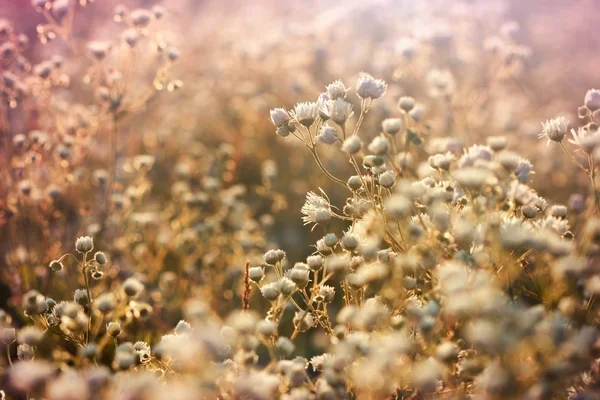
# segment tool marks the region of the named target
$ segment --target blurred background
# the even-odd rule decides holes
[[[243,200],[252,205],[251,216],[265,227],[265,248],[282,247],[295,262],[311,252],[310,244],[323,233],[302,226],[300,209],[307,191],[332,185],[315,166],[303,147],[275,135],[268,111],[276,107],[290,108],[299,101],[314,101],[327,84],[339,78],[350,88],[361,70],[388,82],[388,93],[371,112],[363,127],[365,141],[379,133],[378,120],[394,114],[399,96],[411,96],[424,106],[431,147],[435,137],[450,135],[462,144],[484,143],[487,136],[507,135],[510,146],[527,155],[537,168],[532,183],[541,195],[557,202],[566,202],[568,192],[584,192],[588,186],[584,174],[573,175],[575,167],[537,137],[542,121],[562,114],[577,123],[577,109],[586,91],[598,85],[599,44],[600,2],[593,0],[566,1],[562,0],[409,1],[375,0],[346,1],[310,0],[282,2],[251,0],[94,1],[75,12],[68,41],[57,39],[43,45],[37,38],[40,24],[48,22],[30,0],[0,0],[0,17],[11,21],[14,30],[31,38],[24,54],[33,66],[55,55],[64,57],[63,69],[69,78],[68,87],[58,88],[48,107],[80,116],[94,111],[97,93],[90,70],[89,42],[98,41],[119,42],[125,33],[115,10],[163,6],[166,14],[157,23],[157,34],[151,38],[158,49],[166,43],[177,47],[177,62],[169,67],[170,84],[180,88],[174,94],[151,96],[120,127],[120,144],[115,158],[117,179],[124,178],[128,157],[140,153],[151,153],[157,160],[151,172],[152,192],[139,206],[144,211],[164,208],[172,198],[173,170],[196,152],[219,154],[220,148],[230,157],[221,172],[225,185],[244,184],[248,189]],[[152,51],[135,51],[110,60],[135,72],[125,77],[132,90],[153,84],[155,70]],[[99,221],[92,197],[74,197],[73,218],[67,219],[63,243]],[[6,136],[50,127],[56,113],[8,111]],[[86,156],[87,165],[100,165],[113,157],[109,136],[110,120],[98,120],[95,150]],[[18,234],[3,226],[1,252],[9,259],[25,236],[33,236],[35,222],[17,225],[26,232]],[[351,170],[333,150],[324,150],[327,167],[340,176],[348,176]],[[433,89],[441,83],[449,90],[441,94]],[[333,205],[344,200],[333,197]],[[230,266],[239,273],[240,265]]]

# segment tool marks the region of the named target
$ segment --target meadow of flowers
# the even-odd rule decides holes
[[[251,1],[185,0],[159,1],[0,0],[0,399],[244,400],[555,399],[599,399],[600,395],[600,137],[600,99],[596,29],[600,6],[594,1],[446,0]]]

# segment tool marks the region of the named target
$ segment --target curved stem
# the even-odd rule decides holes
[[[578,162],[566,148],[563,143],[560,143],[561,148],[570,159],[572,161],[577,165],[588,175],[590,175],[590,173],[582,164]]]
[[[309,148],[310,152],[318,165],[325,175],[327,175],[330,179],[346,188],[347,186],[345,182],[334,176],[327,170],[320,160],[316,151],[316,147],[311,147],[313,148]]]

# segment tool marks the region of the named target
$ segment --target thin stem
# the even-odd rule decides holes
[[[312,147],[314,148],[309,148],[310,152],[320,168],[325,175],[327,176],[336,183],[337,183],[343,186],[343,187],[347,187],[346,183],[338,178],[337,178],[330,173],[325,167],[320,160],[316,151],[316,148]]]
[[[590,175],[591,185],[592,183],[592,189],[594,197],[595,207],[596,205],[596,210],[600,215],[600,200],[598,194],[595,180],[596,176],[595,171],[595,166],[594,159],[590,156],[592,155],[588,155],[588,159]]]
[[[8,363],[12,368],[13,364],[10,351],[10,344],[9,342],[6,346],[6,351]]]
[[[87,264],[86,260],[87,256],[87,252],[84,256],[82,271],[84,278],[85,286],[88,299],[88,323],[86,337],[86,345],[89,344],[91,330],[92,318],[92,300],[89,286],[89,282],[87,274]]]
[[[584,171],[587,175],[591,175],[589,171],[580,163],[578,162],[566,148],[563,143],[560,143],[560,145],[562,149],[569,158]]]

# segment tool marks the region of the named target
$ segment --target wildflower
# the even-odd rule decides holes
[[[495,151],[500,151],[506,148],[507,144],[507,138],[504,136],[491,136],[487,138],[487,145]]]
[[[398,133],[402,128],[403,124],[401,119],[399,118],[388,118],[383,120],[382,124],[382,128],[383,132],[390,135],[394,135]]]
[[[106,327],[106,331],[108,335],[114,338],[115,338],[120,335],[122,331],[121,329],[121,325],[117,322],[109,322]]]
[[[340,126],[343,126],[352,113],[352,105],[346,101],[341,98],[336,98],[338,99],[328,101],[324,103],[320,110],[328,119],[330,119]]]
[[[398,107],[403,111],[407,113],[411,111],[414,107],[416,103],[414,98],[406,96],[399,98],[398,105]]]
[[[318,325],[314,317],[311,313],[304,311],[297,311],[294,316],[293,321],[294,327],[302,332],[303,332]]]
[[[365,72],[361,72],[358,77],[356,87],[356,91],[359,97],[363,99],[377,99],[381,97],[385,93],[387,88],[387,84],[382,80],[373,78],[371,75]]]
[[[372,153],[376,155],[383,155],[387,153],[390,145],[389,141],[386,137],[382,136],[376,136],[368,146],[368,150]]]
[[[320,142],[325,144],[330,145],[334,144],[337,140],[339,140],[336,129],[328,125],[323,125],[320,130],[319,136],[318,134],[316,139]]]
[[[93,41],[88,44],[87,49],[92,55],[96,60],[100,61],[106,58],[111,48],[110,44],[108,42],[98,41]]]
[[[42,340],[44,336],[44,331],[36,327],[32,326],[27,326],[20,329],[17,335],[17,339],[19,343],[31,346],[35,346],[39,345]]]
[[[264,255],[264,259],[266,263],[270,265],[274,265],[281,260],[276,250],[268,250]]]
[[[539,138],[544,138],[545,136],[548,140],[548,144],[551,141],[558,142],[562,142],[562,141],[568,130],[568,126],[570,121],[564,117],[560,116],[560,117],[548,120],[542,123],[542,131],[539,135]]]
[[[528,180],[530,174],[533,173],[532,170],[533,166],[530,161],[525,158],[521,157],[520,156],[518,163],[517,167],[516,167],[514,172],[518,179],[520,183],[526,183]]]
[[[23,308],[26,313],[30,315],[42,314],[46,311],[48,307],[46,302],[45,297],[35,290],[31,290],[23,296]]]
[[[125,43],[132,48],[135,47],[139,40],[139,34],[137,30],[132,28],[124,31],[122,35],[122,38]]]
[[[349,188],[353,191],[355,191],[359,190],[362,186],[362,182],[361,178],[357,175],[352,175],[348,180],[347,184]]]
[[[103,293],[94,301],[94,305],[101,313],[106,314],[113,311],[116,305],[115,298],[113,293]]]
[[[53,270],[51,271],[57,272],[61,271],[64,267],[62,263],[61,262],[57,260],[50,261],[49,268]]]
[[[76,289],[74,293],[74,301],[82,306],[86,306],[88,305],[90,300],[87,293],[86,289]]]
[[[139,28],[148,26],[151,21],[153,17],[153,13],[149,10],[143,9],[134,9],[129,15],[131,21],[133,25]]]
[[[85,253],[90,252],[93,248],[93,240],[91,237],[87,236],[83,236],[76,239],[75,246],[76,250],[80,253]]]
[[[395,185],[396,181],[395,174],[392,170],[388,170],[378,176],[378,183],[383,187],[388,189],[393,187]]]
[[[309,281],[309,271],[307,266],[306,269],[295,266],[285,275],[297,285],[299,289],[304,289],[307,285]]]
[[[290,279],[286,277],[282,277],[277,283],[279,287],[280,292],[285,296],[289,296],[295,292],[298,288],[296,284]]]
[[[313,271],[317,271],[321,269],[323,266],[323,257],[320,255],[312,255],[307,258],[307,265],[309,269]],[[335,240],[337,243],[337,238]]]
[[[27,344],[19,344],[17,347],[17,356],[20,361],[28,361],[32,360],[35,356],[34,348],[31,346]]]
[[[587,91],[584,99],[584,103],[587,108],[592,112],[597,110],[600,109],[600,90],[595,89],[591,89]]]
[[[346,96],[346,92],[348,91],[341,80],[337,80],[326,86],[326,90],[328,95],[331,100],[344,99]]]
[[[305,202],[301,209],[301,213],[304,215],[302,219],[305,225],[322,223],[330,220],[332,216],[331,205],[327,199],[312,192],[308,192],[306,198]]]
[[[141,282],[134,278],[128,278],[128,279],[124,281],[122,286],[124,291],[127,296],[131,298],[135,298],[144,290],[144,286]]]
[[[362,142],[360,140],[357,136],[351,136],[345,140],[342,146],[342,150],[350,154],[355,154],[359,152],[362,146]]]
[[[297,122],[306,127],[310,127],[319,116],[319,105],[315,102],[303,102],[295,105],[295,106],[291,114]]]
[[[261,287],[260,289],[261,293],[266,300],[272,301],[276,300],[279,296],[281,292],[279,284],[276,282],[272,282]]]
[[[416,104],[413,108],[409,113],[409,115],[413,120],[418,122],[422,119],[425,112],[425,111],[424,107],[420,104]]]
[[[288,124],[291,119],[291,118],[288,112],[283,108],[275,108],[270,111],[270,117],[271,121],[275,126],[277,128]]]
[[[248,270],[248,275],[249,279],[257,283],[261,281],[265,274],[263,268],[259,266],[255,266],[257,267],[250,267]]]
[[[4,343],[6,345],[13,343],[16,339],[16,330],[13,328],[2,327],[4,328],[0,328],[0,342]]]
[[[327,303],[331,303],[333,300],[335,296],[335,288],[332,287],[327,285],[322,285],[319,290],[319,292],[318,296],[320,296],[322,300],[323,301]]]
[[[358,248],[359,243],[359,239],[358,238],[355,234],[348,232],[346,232],[342,238],[340,242],[342,246],[345,250],[352,251]]]

